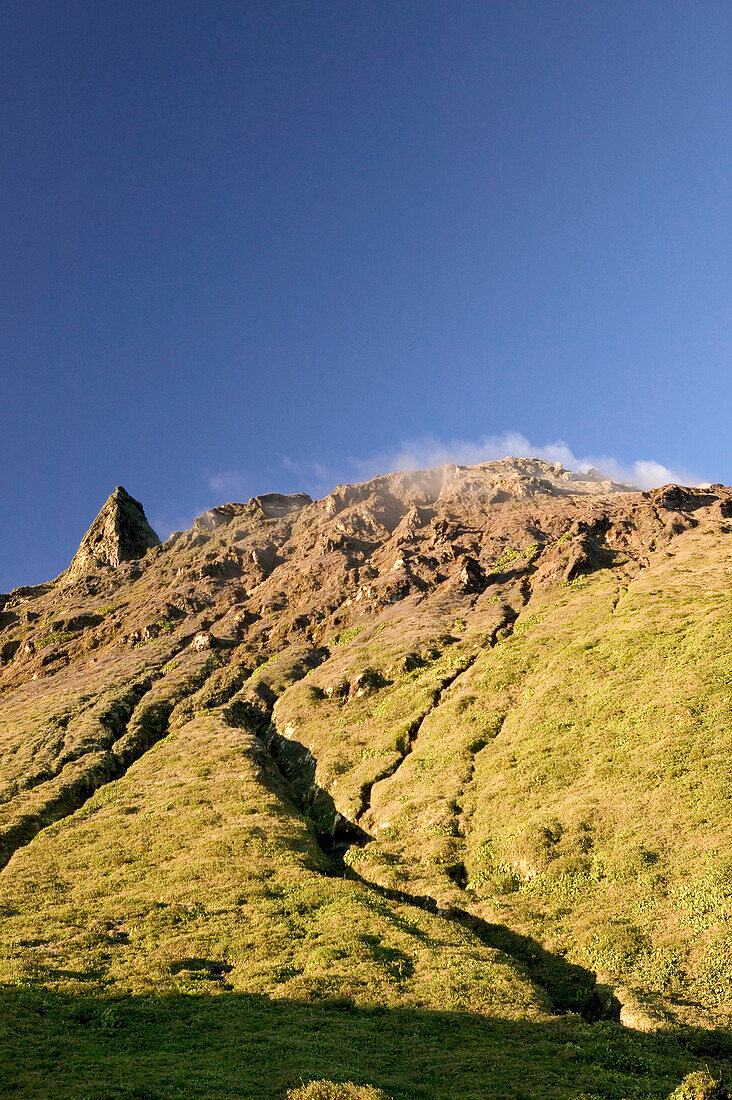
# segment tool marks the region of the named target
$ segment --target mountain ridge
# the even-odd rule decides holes
[[[599,1072],[593,1027],[667,1036],[666,1054],[638,1055],[642,1087],[668,1096],[676,1066],[694,1069],[693,1034],[722,1035],[729,1026],[726,959],[728,825],[725,741],[732,673],[727,586],[732,572],[732,489],[670,486],[643,492],[537,460],[514,460],[386,475],[312,499],[271,493],[212,509],[159,545],[134,498],[137,544],[109,523],[110,497],[65,573],[47,585],[15,590],[0,600],[0,901],[3,987],[82,997],[244,995],[317,1005],[345,997],[355,1006],[478,1012],[480,1018],[570,1022],[599,1096],[633,1095],[623,1071]],[[571,1097],[571,1078],[552,1071],[545,1095]],[[404,1097],[412,1086],[385,1073],[372,1083]],[[524,1095],[515,1076],[487,1095]],[[446,1083],[437,1096],[475,1095],[476,1083],[456,1092]],[[726,1066],[724,1042],[709,1037],[718,1065]],[[283,1097],[292,1077],[265,1094]],[[114,541],[95,552],[100,529]]]

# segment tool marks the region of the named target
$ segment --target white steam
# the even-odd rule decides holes
[[[535,445],[519,432],[508,431],[497,435],[485,436],[476,441],[454,440],[442,441],[432,435],[405,442],[394,449],[377,454],[367,460],[351,459],[350,463],[360,479],[367,479],[379,473],[423,469],[450,463],[469,465],[511,457],[539,458],[552,463],[559,462],[568,470],[585,473],[592,469],[612,480],[633,485],[640,489],[648,489],[671,483],[694,485],[699,484],[699,478],[687,470],[670,468],[654,460],[640,459],[627,464],[605,455],[576,456],[565,442],[560,440],[546,445]]]
[[[275,491],[291,492],[305,490],[315,498],[326,496],[336,484],[367,480],[377,475],[397,471],[410,471],[448,464],[469,465],[512,457],[537,458],[553,463],[559,462],[568,470],[583,473],[593,470],[605,478],[642,489],[649,489],[670,483],[700,485],[700,477],[684,468],[669,468],[656,460],[644,458],[625,463],[607,455],[577,456],[563,440],[537,446],[519,432],[509,431],[500,434],[485,436],[477,440],[443,440],[428,434],[364,458],[345,456],[341,462],[328,465],[318,461],[297,460],[284,456],[277,467],[271,470],[264,485],[261,471],[255,477],[251,471],[228,469],[209,474],[206,478],[208,500],[202,503],[197,514],[214,505],[227,500],[245,500],[256,492]],[[160,515],[156,528],[161,534],[170,528],[170,521]]]

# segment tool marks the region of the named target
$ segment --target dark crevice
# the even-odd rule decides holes
[[[155,681],[153,677],[147,677],[128,688],[125,694],[116,699],[103,710],[96,720],[108,733],[100,738],[92,748],[83,744],[74,749],[70,749],[59,756],[57,763],[53,766],[48,765],[36,774],[29,776],[20,783],[16,793],[32,790],[43,783],[54,781],[66,767],[96,752],[110,750],[118,738],[123,734],[132,715],[142,699],[152,687]],[[60,754],[64,743],[62,739],[50,751]],[[65,724],[69,724],[68,717]]]
[[[468,882],[468,875],[464,862],[459,862],[451,867],[447,868],[446,872],[448,877],[459,888],[464,890],[467,886]]]
[[[458,836],[464,838],[467,832],[467,828],[471,815],[465,817],[464,803],[466,793],[474,781],[475,773],[475,763],[477,755],[486,749],[500,734],[508,716],[507,710],[497,718],[495,728],[491,731],[490,736],[480,738],[470,746],[471,757],[468,774],[462,785],[458,794],[454,800]]]
[[[356,816],[356,823],[360,821],[371,808],[371,797],[373,789],[376,784],[393,777],[413,750],[423,724],[427,717],[433,713],[439,706],[445,691],[465,672],[475,663],[478,653],[467,658],[454,673],[443,679],[433,693],[432,702],[428,709],[411,724],[407,731],[407,737],[401,757],[391,766],[378,775],[370,782],[364,785],[361,790],[361,806]]]
[[[308,797],[304,799],[297,789],[302,790],[301,777],[293,768],[293,755],[278,751],[294,744],[278,734],[262,713],[259,733],[278,772],[285,782],[287,792],[310,825],[321,850],[328,860],[327,876],[343,878],[357,883],[386,900],[412,906],[466,929],[486,946],[503,953],[522,967],[530,981],[547,995],[554,1015],[576,1013],[589,1022],[619,1017],[620,1004],[614,996],[598,988],[596,974],[547,951],[536,941],[502,925],[490,923],[459,907],[441,908],[433,897],[384,887],[361,876],[346,862],[345,856],[351,845],[363,846],[372,839],[354,822],[347,819],[337,811],[330,795],[309,778],[307,783]],[[460,885],[466,878],[465,867],[461,864],[454,867],[454,880]],[[310,757],[309,771],[314,775],[315,761],[303,746],[297,747]],[[331,823],[330,828],[322,825],[328,818]]]
[[[326,875],[356,882],[385,900],[413,906],[467,930],[486,946],[501,952],[523,968],[530,981],[547,995],[553,1014],[577,1013],[590,1022],[619,1016],[620,1004],[613,996],[598,989],[596,974],[547,951],[537,942],[502,925],[490,923],[461,908],[440,908],[436,900],[428,895],[415,895],[381,886],[359,875],[346,861],[347,850],[353,846],[362,847],[372,839],[357,823],[346,818],[337,810],[331,796],[315,782],[316,760],[306,747],[279,734],[271,719],[272,706],[264,703],[257,707],[248,704],[246,709],[226,710],[225,717],[233,725],[245,726],[260,739],[285,786],[286,793],[308,822],[315,838],[328,863]],[[464,885],[468,875],[463,864],[456,864],[451,877],[459,885]],[[439,695],[470,666],[464,665],[440,686]]]
[[[153,676],[146,678],[128,687],[124,694],[114,700],[95,719],[93,713],[81,711],[77,718],[89,717],[108,731],[105,736],[101,736],[93,746],[83,744],[76,749],[63,752],[64,742],[63,737],[49,748],[49,752],[59,757],[54,766],[47,765],[36,773],[25,778],[16,785],[11,796],[4,800],[11,804],[13,797],[20,793],[32,790],[44,783],[51,782],[58,777],[67,766],[94,754],[111,748],[116,740],[124,731],[132,715],[142,699],[152,687],[154,682]],[[63,728],[69,725],[70,719],[66,717]]]
[[[351,821],[338,811],[330,794],[315,782],[317,761],[305,746],[280,734],[268,715],[263,714],[253,730],[262,740],[277,770],[286,783],[289,795],[296,806],[309,822],[320,847],[333,864],[334,872],[340,875],[344,866],[343,859],[348,848],[354,845],[360,847],[372,839],[355,821]],[[251,720],[246,723],[252,729]]]
[[[519,611],[511,607],[507,607],[502,620],[493,630],[488,643],[488,648],[493,649],[499,641],[504,640],[512,634],[521,612],[526,606],[531,595],[531,586],[529,578],[525,577],[522,581],[519,589],[522,601],[521,607]],[[453,801],[458,835],[464,836],[466,832],[466,823],[463,817],[464,800],[467,789],[474,779],[475,767],[475,758],[478,753],[487,747],[488,741],[484,740],[472,747],[472,755],[469,772],[458,793]],[[504,713],[498,720],[497,728],[492,732],[490,740],[494,740],[501,731],[506,720],[508,713]],[[461,671],[465,671],[475,663],[477,653]],[[461,886],[460,882],[453,878],[456,885]]]
[[[431,706],[411,724],[407,732],[407,742],[402,756],[390,767],[379,774],[361,789],[361,806],[355,817],[356,823],[360,823],[371,807],[371,799],[374,785],[394,776],[413,749],[424,721],[439,706],[445,691],[462,675],[472,667],[479,656],[479,652],[475,652],[452,674],[443,680],[434,693]],[[500,641],[510,636],[521,613],[531,596],[531,581],[526,575],[522,580],[519,586],[521,601],[520,611],[507,605],[501,621],[494,629],[488,641],[487,648],[492,649]],[[473,761],[470,775],[458,796],[458,803],[464,794],[466,785],[473,779],[474,767]],[[497,734],[505,721],[505,713],[501,719]]]

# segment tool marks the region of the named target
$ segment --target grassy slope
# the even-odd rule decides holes
[[[288,801],[260,743],[248,733],[212,716],[193,720],[155,747],[121,780],[104,788],[70,819],[49,828],[14,856],[0,882],[5,942],[4,979],[65,989],[140,993],[218,988],[296,998],[350,997],[359,1002],[439,1006],[546,1016],[541,997],[510,961],[472,940],[468,933],[427,914],[389,903],[357,884],[326,876],[327,864],[306,824]]]
[[[406,904],[386,900],[362,883],[325,876],[327,862],[256,737],[209,712],[184,723],[70,817],[51,826],[15,854],[0,878],[3,921],[2,995],[0,999],[4,1095],[70,1098],[283,1097],[286,1090],[312,1078],[346,1079],[377,1084],[394,1097],[495,1097],[665,1096],[704,1051],[681,1048],[669,1038],[636,1036],[611,1023],[585,1024],[577,1016],[551,1017],[545,993],[530,982],[523,964],[453,922]]]
[[[392,775],[373,786],[364,823],[378,839],[347,857],[360,874],[390,887],[422,891],[490,918],[499,919],[627,986],[655,995],[656,1008],[688,1021],[727,1024],[732,1002],[732,863],[729,744],[732,671],[731,544],[715,525],[682,534],[630,580],[623,570],[604,570],[570,584],[536,590],[511,635],[490,648],[471,632],[471,615],[440,661],[397,678],[375,696],[350,702],[317,701],[309,687],[328,678],[327,664],[291,689],[276,708],[279,724],[329,762],[321,777],[343,807],[356,802],[364,767],[353,763],[353,726],[360,731],[362,757],[382,754],[385,738],[397,739],[440,679],[442,665],[466,669],[428,710],[410,752]],[[468,890],[453,887],[459,872]]]
[[[549,602],[535,626],[513,647],[517,654],[499,658],[498,675],[510,678],[512,663],[521,668],[521,686],[505,721],[497,754],[481,755],[471,871],[474,877],[491,870],[491,860],[503,866],[525,862],[535,876],[518,891],[514,912],[527,918],[555,946],[562,943],[588,964],[682,1001],[691,999],[727,1023],[732,979],[728,958],[729,875],[731,870],[729,737],[732,672],[730,578],[732,574],[732,546],[714,530],[683,534],[619,595],[616,608],[610,578],[602,575],[572,595],[565,608]]]

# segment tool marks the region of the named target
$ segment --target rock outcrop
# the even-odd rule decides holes
[[[73,581],[102,567],[116,568],[123,562],[143,557],[147,550],[160,544],[160,540],[147,521],[142,504],[136,500],[121,486],[117,486],[106,502],[82,540],[78,550],[65,575],[66,580]]]

